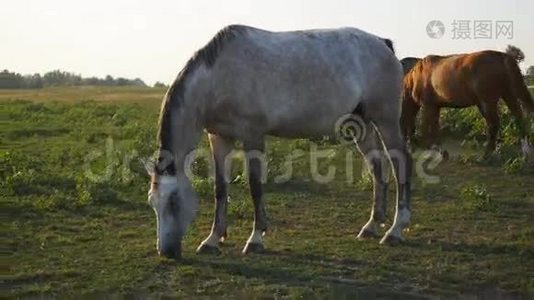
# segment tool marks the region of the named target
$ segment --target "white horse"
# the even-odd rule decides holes
[[[181,253],[181,241],[198,208],[198,198],[184,170],[186,157],[195,149],[204,129],[208,132],[215,165],[215,214],[211,234],[198,246],[197,253],[218,252],[218,243],[226,237],[227,180],[224,160],[233,148],[234,141],[241,141],[247,154],[248,177],[255,213],[253,229],[244,249],[244,253],[264,250],[262,237],[268,226],[262,196],[262,164],[257,154],[263,152],[265,135],[295,138],[315,137],[336,134],[336,122],[349,113],[362,121],[366,135],[354,140],[374,175],[374,203],[370,219],[360,231],[359,238],[375,237],[378,233],[378,225],[385,221],[387,182],[381,168],[382,159],[386,159],[393,168],[397,187],[397,202],[394,223],[380,242],[396,243],[402,240],[401,232],[410,220],[410,193],[411,159],[406,150],[399,126],[401,103],[402,68],[394,53],[391,41],[353,28],[282,32],[272,32],[240,25],[232,25],[223,29],[190,59],[168,91],[163,101],[160,118],[159,141],[160,158],[158,164],[146,167],[152,179],[148,200],[157,215],[157,247],[159,254],[168,257],[179,257]]]

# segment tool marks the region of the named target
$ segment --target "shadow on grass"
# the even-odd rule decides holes
[[[526,257],[534,258],[534,251],[525,247],[521,247],[520,245],[512,244],[506,244],[494,245],[487,243],[470,244],[460,241],[456,243],[438,240],[437,241],[419,240],[408,240],[403,243],[403,246],[415,248],[426,248],[427,250],[440,252],[444,251],[451,252],[468,253],[475,256],[496,255],[510,253]]]
[[[296,178],[286,182],[277,183],[271,182],[264,184],[264,188],[266,192],[281,193],[303,193],[317,195],[327,195],[329,192],[328,185],[320,184],[315,182],[310,179],[309,181],[304,181],[306,180]]]
[[[352,274],[361,266],[368,263],[362,261],[335,259],[313,255],[303,255],[285,251],[266,251],[265,253],[249,255],[244,260],[207,259],[203,257],[186,258],[175,262],[167,261],[157,269],[167,269],[174,265],[183,264],[203,268],[211,268],[235,276],[240,276],[249,279],[257,279],[266,284],[282,286],[304,288],[308,291],[315,291],[309,296],[315,296],[319,295],[336,298],[381,298],[400,297],[408,299],[420,299],[425,297],[387,283],[371,284],[354,278],[354,276],[341,274]],[[308,271],[312,269],[322,271]]]

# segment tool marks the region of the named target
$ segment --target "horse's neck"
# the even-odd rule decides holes
[[[170,121],[170,126],[166,129],[169,131],[167,135],[170,140],[160,146],[160,151],[166,152],[165,155],[171,155],[176,168],[176,172],[179,174],[183,173],[186,160],[191,153],[195,150],[202,134],[202,123],[194,108],[184,104],[184,106],[173,110],[167,117],[171,118]],[[163,149],[164,144],[167,149]]]
[[[191,117],[195,114],[191,112],[184,115],[188,115],[183,119],[186,121],[179,125],[177,140],[176,152],[177,160],[181,162],[186,159],[189,154],[197,148],[197,146],[201,137],[202,131],[201,124],[200,126],[199,121]]]
[[[183,171],[184,162],[197,146],[204,128],[205,98],[205,94],[209,86],[209,77],[210,73],[206,71],[205,67],[201,65],[193,71],[191,71],[184,77],[177,79],[172,88],[166,96],[168,101],[168,110],[162,110],[162,114],[167,114],[165,117],[170,119],[170,125],[167,129],[167,136],[171,139],[167,143],[168,151],[172,152],[177,166],[177,172]]]

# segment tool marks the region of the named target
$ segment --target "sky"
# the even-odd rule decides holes
[[[534,64],[534,0],[457,0],[439,1],[417,0],[394,1],[378,0],[365,1],[333,0],[323,1],[307,0],[271,0],[267,1],[237,0],[153,0],[149,1],[95,0],[90,1],[68,0],[24,0],[12,1],[2,0],[0,7],[0,69],[7,69],[25,74],[46,72],[57,69],[78,73],[85,77],[111,75],[115,77],[141,78],[149,84],[160,81],[168,84],[172,81],[192,54],[208,42],[218,30],[229,24],[244,24],[274,31],[297,30],[319,28],[356,27],[394,41],[398,57],[472,52],[485,49],[504,50],[509,43],[522,49],[527,58],[521,65],[522,69]],[[445,31],[441,38],[430,38],[427,32],[427,24],[432,20],[442,21]],[[492,37],[485,39],[475,38],[474,22],[492,25]],[[455,39],[453,29],[465,25],[469,35],[464,39]],[[497,26],[505,26],[509,21],[513,22],[513,36],[506,35],[507,30],[501,27],[501,35],[496,36]]]

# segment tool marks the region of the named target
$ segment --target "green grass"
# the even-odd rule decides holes
[[[2,280],[9,296],[142,295],[146,296],[319,297],[335,298],[342,297],[422,296],[455,297],[460,295],[497,296],[525,296],[534,294],[534,193],[532,165],[508,166],[500,158],[483,163],[471,158],[472,153],[482,153],[482,145],[460,146],[458,139],[449,142],[454,150],[452,159],[439,165],[432,173],[440,177],[440,184],[428,184],[415,177],[413,197],[413,217],[406,243],[396,247],[378,246],[378,240],[359,242],[354,237],[368,218],[371,193],[356,177],[350,184],[344,178],[344,159],[347,148],[322,144],[322,148],[333,149],[333,154],[320,165],[323,171],[329,162],[338,168],[337,180],[325,185],[311,182],[307,157],[301,158],[295,164],[295,176],[288,183],[274,184],[271,179],[281,170],[280,163],[292,149],[309,149],[309,141],[269,139],[270,181],[265,187],[265,197],[271,226],[265,238],[267,254],[243,256],[241,250],[251,230],[252,208],[247,186],[241,179],[230,185],[231,201],[229,209],[229,239],[222,248],[223,254],[217,257],[195,256],[194,249],[209,232],[213,210],[211,180],[200,176],[194,180],[201,197],[201,211],[184,242],[184,258],[181,262],[158,258],[155,249],[155,216],[146,201],[148,179],[135,155],[147,155],[155,150],[155,135],[162,90],[121,88],[60,88],[35,91],[0,91],[0,186],[7,265]],[[87,178],[87,174],[100,175],[102,182],[93,182]],[[390,194],[390,222],[392,214],[393,189]],[[199,162],[196,167],[200,174],[206,167]],[[359,169],[361,160],[355,159],[354,166]],[[106,165],[111,165],[110,174],[106,177]],[[207,147],[204,139],[200,147]]]

